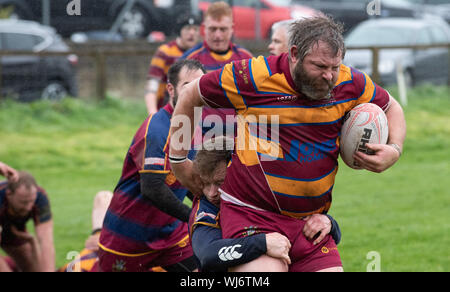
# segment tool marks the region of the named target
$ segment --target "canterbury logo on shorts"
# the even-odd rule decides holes
[[[241,258],[243,254],[236,251],[235,249],[242,247],[239,244],[237,245],[226,247],[221,248],[218,253],[219,258],[223,261],[228,261],[237,259]]]

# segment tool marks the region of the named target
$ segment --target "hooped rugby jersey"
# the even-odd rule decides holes
[[[219,54],[212,51],[207,44],[205,40],[204,42],[197,45],[192,48],[188,51],[183,54],[182,59],[191,59],[198,60],[204,67],[208,72],[223,68],[227,64],[233,61],[244,59],[252,58],[253,56],[250,52],[243,48],[230,42],[230,49],[224,54]]]
[[[198,84],[204,101],[211,107],[230,108],[236,110],[238,127],[235,152],[222,189],[222,199],[244,206],[276,212],[298,218],[317,213],[326,213],[330,208],[332,200],[332,192],[338,167],[339,139],[344,116],[358,104],[372,102],[386,110],[389,104],[389,94],[371,80],[369,76],[345,65],[341,65],[338,80],[332,92],[332,98],[325,101],[310,101],[296,92],[294,82],[289,70],[288,55],[284,54],[279,56],[261,57],[237,61],[227,65],[222,69],[203,76]]]
[[[167,75],[170,68],[183,54],[184,50],[177,45],[176,40],[175,40],[165,44],[161,45],[155,53],[151,61],[148,74],[147,79],[153,78],[159,80],[160,82],[159,88],[157,92],[158,102],[158,109],[163,106],[166,94],[167,79]]]
[[[134,254],[159,249],[161,245],[170,246],[170,235],[183,222],[157,209],[150,201],[145,199],[141,193],[140,173],[154,173],[167,174],[165,183],[182,202],[188,191],[177,180],[172,172],[168,161],[170,120],[173,113],[173,107],[169,103],[156,114],[148,117],[141,126],[134,137],[125,159],[121,177],[114,191],[114,195],[106,214],[100,240],[101,248],[127,254]],[[191,151],[188,156],[191,160],[195,157],[195,152]],[[179,240],[172,243],[176,244]]]

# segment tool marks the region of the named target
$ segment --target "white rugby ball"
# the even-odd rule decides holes
[[[342,160],[350,167],[354,169],[362,169],[354,162],[353,155],[357,150],[368,154],[373,154],[366,146],[367,143],[372,144],[386,144],[388,137],[388,123],[387,118],[383,110],[375,104],[371,103],[365,103],[359,105],[354,108],[346,115],[343,126],[341,130],[340,145],[340,152]]]

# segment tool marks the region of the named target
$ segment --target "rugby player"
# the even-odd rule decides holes
[[[38,186],[33,176],[26,172],[20,170],[17,174],[17,180],[0,182],[0,225],[1,233],[0,237],[1,247],[14,262],[19,271],[28,272],[55,272],[55,253],[53,237],[53,222],[49,199],[44,189]],[[29,220],[33,221],[35,229],[36,237],[26,231],[26,225]]]
[[[155,114],[148,117],[136,133],[126,156],[120,181],[114,191],[114,195],[107,211],[100,237],[99,266],[99,271],[150,271],[153,267],[160,266],[167,271],[192,271],[197,268],[189,241],[187,224],[191,210],[183,201],[188,192],[176,179],[172,172],[168,159],[168,148],[170,121],[180,90],[187,84],[203,75],[205,71],[199,62],[194,60],[181,60],[172,65],[168,74],[168,90],[170,97],[169,103]],[[187,157],[191,158],[196,154],[192,150]]]
[[[149,114],[154,114],[167,103],[168,94],[166,89],[167,83],[167,74],[170,67],[173,64],[188,50],[198,43],[200,39],[200,21],[197,17],[190,15],[182,16],[176,21],[177,31],[178,35],[176,39],[160,46],[155,53],[151,61],[147,79],[148,79],[145,98],[147,109]]]
[[[236,267],[233,271],[342,271],[342,263],[335,243],[329,234],[317,245],[302,232],[306,221],[300,219],[317,214],[326,214],[331,206],[335,178],[338,168],[339,136],[345,114],[359,104],[370,102],[378,105],[385,111],[389,125],[389,136],[387,145],[367,145],[375,154],[354,153],[355,158],[362,167],[373,172],[383,172],[399,160],[406,133],[406,124],[401,106],[387,91],[373,82],[367,74],[341,64],[345,54],[343,27],[324,15],[299,21],[292,26],[288,52],[279,56],[261,57],[230,63],[222,69],[207,74],[185,87],[174,113],[174,119],[179,115],[187,116],[192,121],[195,107],[206,105],[218,108],[232,108],[238,115],[238,142],[243,141],[241,147],[236,147],[225,181],[221,189],[221,212],[220,221],[224,238],[237,238],[253,233],[265,233],[278,232],[288,237],[292,245],[289,256],[292,262],[287,268],[280,259],[262,256],[250,263]],[[190,180],[193,172],[192,161],[188,159],[172,168],[178,180],[196,194],[201,193],[201,188]],[[170,156],[186,157],[188,149],[182,149],[171,143]],[[260,127],[271,127],[279,130],[262,137],[253,130]],[[182,125],[173,125],[171,133],[185,130]]]
[[[286,264],[290,264],[289,251],[291,245],[286,237],[276,232],[267,234],[261,233],[234,239],[222,239],[219,221],[219,212],[220,196],[219,189],[225,180],[227,167],[231,162],[231,157],[235,140],[221,136],[205,141],[202,148],[198,151],[194,161],[194,168],[202,180],[204,197],[195,197],[189,225],[190,235],[194,252],[199,261],[199,267],[201,271],[225,271],[231,267],[249,262],[264,254],[276,258],[282,259]],[[330,231],[335,242],[339,242],[341,236],[339,226],[333,218],[329,216],[333,226]],[[308,233],[315,231],[305,228]]]
[[[212,3],[204,14],[203,26],[204,30],[204,41],[195,46],[185,53],[182,58],[198,60],[205,68],[208,72],[216,70],[221,68],[227,64],[233,61],[252,58],[252,54],[247,50],[239,46],[232,42],[233,30],[233,16],[231,7],[226,3],[222,1]]]

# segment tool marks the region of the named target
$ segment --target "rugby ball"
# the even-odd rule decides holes
[[[387,118],[383,110],[375,104],[371,103],[365,103],[357,106],[350,111],[345,117],[341,131],[340,142],[340,154],[343,161],[350,167],[354,169],[361,169],[361,167],[356,164],[353,158],[353,154],[358,150],[367,154],[374,154],[367,148],[366,144],[386,144],[388,137],[388,123]]]

